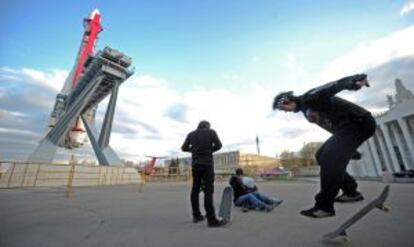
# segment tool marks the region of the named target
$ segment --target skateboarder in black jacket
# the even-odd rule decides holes
[[[217,220],[213,203],[214,183],[214,172],[213,153],[221,149],[222,145],[220,140],[216,132],[210,128],[210,123],[206,121],[201,121],[198,126],[197,129],[188,134],[181,148],[183,151],[192,153],[192,171],[193,181],[191,193],[191,201],[193,217],[193,222],[196,223],[204,220],[204,216],[201,214],[199,206],[199,194],[202,186],[204,193],[204,205],[206,212],[208,226],[213,227],[218,227],[227,223],[223,220]]]
[[[313,89],[300,96],[294,96],[292,91],[281,93],[274,98],[273,109],[283,110],[289,112],[302,112],[309,122],[315,123],[333,134],[321,147],[317,152],[315,156],[317,161],[321,168],[320,175],[320,191],[315,197],[315,206],[309,209],[301,211],[301,214],[309,217],[318,218],[331,216],[335,216],[334,201],[341,202],[349,202],[363,200],[362,196],[357,190],[357,184],[354,178],[346,172],[346,166],[352,158],[360,158],[357,149],[364,141],[368,139],[374,134],[376,127],[376,123],[370,112],[359,106],[334,95],[343,90],[358,90],[364,86],[369,87],[366,74],[358,74],[353,76],[349,76],[341,79]],[[342,189],[343,194],[335,199],[340,189]]]

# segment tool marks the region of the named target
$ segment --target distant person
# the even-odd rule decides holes
[[[221,149],[222,144],[216,132],[210,128],[210,123],[207,121],[201,121],[198,125],[197,129],[188,134],[181,148],[185,152],[190,152],[192,155],[192,173],[193,181],[191,193],[191,202],[193,218],[193,222],[197,223],[204,220],[206,218],[200,213],[199,202],[199,194],[202,187],[204,194],[204,206],[206,213],[208,227],[219,227],[224,225],[228,222],[222,219],[217,219],[213,202],[214,184],[214,172],[213,153]]]
[[[234,193],[234,202],[235,206],[242,208],[242,211],[246,212],[251,209],[255,209],[264,211],[269,212],[279,205],[283,202],[283,200],[273,199],[263,194],[258,192],[258,189],[255,183],[253,178],[245,176],[242,168],[237,168],[234,175],[230,178],[229,184],[232,186]]]
[[[347,165],[352,158],[356,159],[361,158],[357,150],[358,147],[375,133],[376,123],[370,112],[363,108],[355,104],[334,95],[345,89],[352,90],[358,90],[365,86],[369,87],[366,74],[358,74],[353,76],[349,76],[341,79],[313,89],[300,96],[295,96],[292,91],[280,93],[274,98],[273,109],[296,113],[301,111],[310,123],[314,123],[333,134],[320,148],[315,155],[317,161],[321,168],[320,175],[320,191],[315,197],[315,203],[313,208],[301,211],[302,215],[315,218],[329,217],[335,215],[334,202],[349,202],[360,201],[364,199],[361,193],[357,191],[357,184],[354,178],[346,172]],[[343,194],[336,198],[340,189],[342,189]]]

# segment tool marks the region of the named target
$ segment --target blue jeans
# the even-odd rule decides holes
[[[254,209],[258,208],[259,209],[263,209],[268,207],[278,201],[274,199],[272,199],[258,192],[252,192],[241,196],[235,201],[235,205],[238,206],[242,206],[247,204],[250,209]]]

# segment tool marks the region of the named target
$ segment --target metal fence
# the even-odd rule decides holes
[[[60,164],[46,164],[21,162],[0,161],[0,188],[44,187],[49,187],[66,186],[70,188],[74,186],[95,186],[134,183],[142,183],[141,175],[134,168],[126,167],[93,166]]]

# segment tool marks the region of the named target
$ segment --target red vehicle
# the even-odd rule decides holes
[[[292,172],[282,167],[277,167],[275,168],[271,168],[273,169],[266,170],[257,174],[257,176],[264,178],[281,177],[290,177]]]
[[[140,171],[140,173],[144,174],[146,176],[150,176],[154,173],[154,169],[156,162],[157,159],[161,159],[166,157],[152,156],[147,156],[145,157],[151,158],[143,168],[139,169]]]

